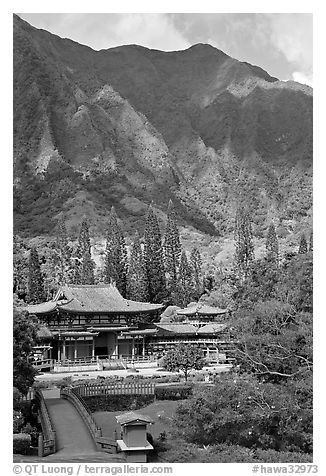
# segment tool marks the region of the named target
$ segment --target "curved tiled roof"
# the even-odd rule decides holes
[[[225,314],[227,311],[227,309],[221,309],[217,307],[215,307],[209,306],[203,303],[197,303],[193,305],[183,309],[178,310],[175,312],[179,315],[210,315],[214,315]]]
[[[134,301],[123,298],[117,288],[112,284],[104,284],[102,285],[70,285],[62,286],[57,293],[53,301],[49,301],[41,304],[27,306],[26,309],[30,314],[44,314],[52,312],[57,309],[69,312],[82,314],[86,313],[103,314],[119,314],[148,312],[152,312],[163,308],[163,304],[154,304]]]
[[[213,323],[209,323],[203,326],[196,326],[189,323],[182,323],[164,324],[159,323],[155,324],[157,328],[165,333],[178,334],[185,334],[189,335],[194,334],[215,334],[222,331],[227,327],[225,324]]]
[[[106,285],[74,285],[64,286],[59,290],[58,297],[61,295],[68,301],[62,304],[58,301],[59,308],[66,311],[80,313],[124,313],[147,312],[153,311],[161,309],[164,306],[160,304],[154,304],[134,301],[123,298],[117,288],[111,284]]]
[[[57,307],[57,302],[55,301],[49,301],[39,304],[26,306],[25,309],[31,314],[43,314],[53,312]]]

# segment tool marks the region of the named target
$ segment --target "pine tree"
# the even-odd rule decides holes
[[[192,269],[189,264],[185,251],[183,250],[181,254],[179,270],[178,275],[178,287],[177,285],[178,293],[178,302],[177,304],[183,307],[187,306],[191,300],[193,291],[194,290]]]
[[[74,274],[73,278],[74,284],[86,284],[90,285],[94,284],[94,271],[95,265],[91,257],[91,249],[89,233],[89,226],[85,217],[82,222],[76,251],[74,258],[75,263],[74,266]]]
[[[127,267],[127,251],[124,237],[123,236],[114,207],[112,207],[110,213],[106,241],[104,268],[104,281],[107,283],[114,282],[122,295],[125,297],[126,295]]]
[[[169,288],[172,289],[174,288],[177,282],[177,272],[180,260],[181,252],[181,248],[179,232],[177,227],[175,214],[173,206],[171,199],[168,207],[167,220],[167,224],[165,233],[164,240],[163,248],[164,252],[165,270],[167,274],[167,279]]]
[[[59,285],[68,284],[73,281],[73,270],[71,262],[72,252],[71,248],[69,247],[66,227],[64,221],[65,220],[61,220],[58,226],[57,236],[56,241],[56,246],[54,258],[54,264],[56,271],[57,278],[57,282]]]
[[[164,271],[162,242],[160,230],[157,218],[153,211],[152,206],[150,206],[147,213],[144,237],[144,253],[146,270],[148,287],[148,297],[151,302],[159,302],[166,293],[165,273]]]
[[[305,235],[306,234],[302,234],[301,237],[299,247],[298,253],[300,254],[304,254],[308,252],[308,248],[307,241]]]
[[[28,290],[28,260],[25,256],[25,250],[24,246],[23,241],[18,235],[14,235],[13,240],[13,292],[17,295],[19,299],[25,300],[27,296]]]
[[[278,263],[279,257],[279,250],[278,239],[276,234],[275,227],[273,223],[271,223],[269,227],[267,235],[266,242],[267,257],[272,260]]]
[[[310,234],[309,247],[309,252],[313,252],[313,232],[312,230]]]
[[[28,302],[35,304],[37,304],[45,301],[45,297],[44,282],[42,274],[40,265],[39,258],[36,248],[31,248],[30,253],[29,259],[28,274]]]
[[[235,238],[235,264],[240,274],[245,277],[248,275],[250,265],[254,259],[254,247],[253,242],[251,221],[250,217],[249,212],[245,207],[239,207],[236,213],[234,236]]]
[[[127,277],[127,297],[132,300],[141,301],[145,301],[148,299],[147,292],[147,280],[145,262],[140,240],[138,232],[136,232],[135,238],[133,243],[131,247],[130,262]]]
[[[201,256],[199,250],[195,247],[194,247],[191,252],[190,257],[190,264],[192,272],[194,284],[195,295],[196,299],[199,299],[202,289],[202,280],[201,276],[202,272],[201,273],[202,261]]]

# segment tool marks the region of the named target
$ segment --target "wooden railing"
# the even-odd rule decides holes
[[[41,360],[32,360],[31,362],[34,368],[38,370],[42,370],[45,368],[47,368],[52,369],[55,361],[52,359],[43,359]]]
[[[37,389],[34,394],[34,397],[38,405],[39,416],[42,429],[42,434],[39,438],[39,444],[38,453],[40,457],[46,456],[52,454],[56,452],[56,433],[53,426],[46,404],[41,390]]]
[[[102,449],[104,451],[112,453],[116,453],[116,443],[114,440],[102,436],[102,429],[98,427],[82,397],[76,389],[76,387],[67,388],[61,389],[60,394],[61,398],[64,398],[70,401],[74,406],[87,427],[98,449]]]
[[[116,383],[118,384],[86,384],[78,385],[73,387],[75,392],[81,397],[87,397],[103,395],[155,395],[155,384],[149,383],[128,383],[122,384]]]

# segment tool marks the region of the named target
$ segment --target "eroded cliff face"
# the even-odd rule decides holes
[[[129,231],[140,225],[147,206],[151,201],[164,215],[170,198],[174,202],[181,222],[209,233],[223,233],[232,230],[235,209],[239,202],[245,201],[255,210],[255,231],[260,234],[269,219],[294,220],[310,217],[312,204],[311,189],[312,163],[312,89],[294,82],[284,83],[270,76],[260,68],[236,60],[209,45],[195,45],[187,50],[167,53],[133,45],[98,51],[34,28],[16,16],[14,22],[14,132],[15,228],[17,232],[30,235],[52,233],[59,216],[64,215],[71,226],[75,226],[86,212],[100,234],[104,228],[106,211],[114,204]]]

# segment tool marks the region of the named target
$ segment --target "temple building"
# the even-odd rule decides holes
[[[224,362],[232,344],[227,319],[228,311],[209,306],[203,303],[191,303],[185,310],[175,306],[170,306],[163,312],[164,305],[133,301],[123,298],[114,284],[101,284],[99,285],[67,285],[60,288],[52,301],[26,307],[28,312],[37,316],[40,321],[39,337],[43,344],[35,347],[34,359],[57,361],[57,366],[69,362],[102,362],[103,369],[109,361],[136,360],[158,360],[168,350],[179,343],[194,344],[202,348],[204,354],[210,362]]]
[[[122,331],[121,334],[127,338],[133,337],[137,341],[146,337],[146,349],[148,353],[153,354],[158,358],[178,343],[193,344],[202,349],[204,354],[208,361],[213,362],[221,362],[226,360],[230,353],[231,349],[231,337],[229,328],[226,322],[229,312],[225,309],[221,309],[209,306],[203,303],[191,303],[187,308],[181,309],[176,306],[171,306],[167,308],[161,316],[161,320],[143,328],[135,330]]]
[[[43,357],[58,360],[87,358],[87,357],[118,358],[136,355],[135,340],[132,338],[119,340],[122,332],[138,328],[138,323],[157,320],[163,305],[128,300],[124,298],[113,284],[108,285],[67,285],[60,288],[52,301],[26,307],[28,312],[37,316],[43,325],[50,331],[51,335],[44,338],[44,347],[52,346]],[[145,354],[145,344],[143,339],[141,352]]]

